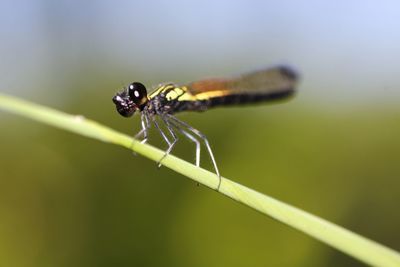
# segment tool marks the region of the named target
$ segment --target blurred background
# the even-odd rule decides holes
[[[139,117],[125,119],[118,115],[110,98],[130,81],[141,81],[149,87],[164,81],[184,83],[206,77],[232,75],[276,64],[289,64],[303,75],[297,96],[287,103],[216,109],[203,113],[183,113],[179,117],[205,133],[209,138],[222,174],[226,177],[329,220],[400,251],[400,214],[397,207],[400,202],[400,75],[400,5],[398,1],[213,1],[209,0],[197,1],[42,1],[2,0],[0,6],[0,91],[74,114],[80,114],[133,136],[139,129]],[[157,169],[155,163],[119,147],[92,140],[2,112],[0,138],[0,266],[364,266],[357,261],[309,237],[201,186],[166,168]],[[182,139],[173,154],[194,162],[194,145]],[[166,146],[154,131],[149,142],[161,148]],[[204,167],[212,169],[205,152],[202,158]]]

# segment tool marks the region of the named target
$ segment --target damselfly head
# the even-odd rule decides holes
[[[139,110],[143,110],[144,107],[148,101],[147,95],[147,91],[144,85],[137,82],[133,82],[122,91],[116,94],[112,99],[114,103],[119,114],[125,117],[129,117],[133,115],[135,111]]]

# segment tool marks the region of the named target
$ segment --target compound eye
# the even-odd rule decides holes
[[[139,106],[146,102],[147,100],[147,91],[144,85],[138,82],[133,82],[135,83],[131,83],[128,87],[128,94],[131,99],[135,104]]]

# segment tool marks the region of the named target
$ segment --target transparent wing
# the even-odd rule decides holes
[[[258,95],[279,94],[288,94],[294,90],[297,83],[298,77],[295,71],[294,71],[288,67],[282,66],[261,70],[249,73],[231,78],[223,79],[216,78],[212,79],[207,79],[191,83],[186,86],[188,91],[195,96],[203,96],[203,98],[210,97],[219,97],[229,95],[233,95],[254,94]]]

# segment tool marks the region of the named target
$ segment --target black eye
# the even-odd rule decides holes
[[[138,105],[140,105],[144,103],[147,99],[147,92],[145,87],[143,84],[136,82],[132,83],[128,86],[128,92],[129,96],[134,103]]]

